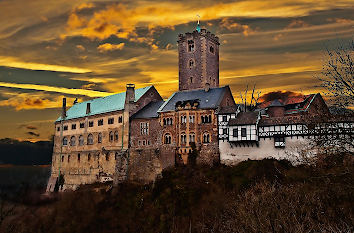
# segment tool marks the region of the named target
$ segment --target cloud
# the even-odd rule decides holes
[[[124,48],[125,44],[125,43],[114,44],[106,43],[104,44],[102,44],[97,47],[97,50],[102,53],[104,52],[116,50],[122,50]]]
[[[37,127],[29,125],[25,127],[28,129],[31,130],[36,130],[37,128]]]
[[[113,93],[99,91],[80,89],[72,89],[60,87],[56,87],[43,85],[29,84],[20,84],[10,83],[0,82],[0,87],[16,88],[23,89],[37,90],[41,91],[52,92],[67,94],[72,95],[79,95],[91,97],[100,97],[107,96],[113,94]]]
[[[309,27],[310,25],[304,21],[302,20],[297,19],[293,20],[289,25],[287,25],[285,29],[300,28]]]
[[[303,95],[303,94],[290,91],[274,91],[265,94],[260,97],[260,100],[265,102],[272,101],[278,99],[282,100],[284,102],[290,97],[302,97]]]
[[[36,133],[32,131],[29,131],[25,133],[31,136],[39,137],[41,135],[38,133]]]
[[[327,20],[328,22],[332,22],[342,24],[347,24],[354,23],[354,20],[341,18],[328,18]]]
[[[86,50],[84,46],[80,45],[76,45],[76,48],[80,50],[81,51],[85,51]]]
[[[233,21],[231,19],[227,18],[223,18],[220,23],[219,26],[222,28],[224,28],[230,31],[236,31],[241,32],[244,36],[248,36],[250,34],[254,33],[254,30],[249,27],[251,26],[247,25],[243,25]]]
[[[37,63],[20,61],[18,58],[0,56],[0,66],[25,69],[34,70],[38,70],[55,71],[60,72],[81,73],[87,73],[92,71],[84,68],[72,67],[57,65],[43,64]]]

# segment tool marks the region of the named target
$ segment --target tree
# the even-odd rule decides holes
[[[354,40],[352,40],[346,47],[342,44],[333,49],[326,49],[326,56],[325,61],[323,65],[322,70],[317,77],[321,82],[321,87],[326,89],[325,95],[329,95],[334,105],[338,107],[345,108],[354,108],[354,89],[353,85],[354,79]]]

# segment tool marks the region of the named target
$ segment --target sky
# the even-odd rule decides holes
[[[354,0],[338,0],[334,1],[322,0],[241,0],[237,1],[195,0],[127,0],[119,1],[99,0],[95,1],[83,0],[0,0],[0,138],[6,137],[32,141],[48,140],[54,132],[54,122],[60,114],[62,98],[66,97],[70,107],[76,97],[81,101],[124,91],[126,83],[134,83],[137,88],[154,85],[164,99],[178,89],[178,71],[177,40],[178,34],[194,31],[199,14],[202,27],[216,34],[220,39],[220,85],[229,85],[237,102],[247,85],[254,87],[263,94],[275,91],[289,91],[305,94],[322,92],[316,75],[321,71],[324,60],[324,50],[348,42],[354,38]]]

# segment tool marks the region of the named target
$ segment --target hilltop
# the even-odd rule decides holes
[[[353,183],[353,154],[342,154],[322,159],[312,166],[292,166],[289,162],[266,159],[259,161],[245,161],[233,167],[219,165],[212,168],[201,166],[192,167],[179,166],[163,171],[162,176],[153,183],[146,185],[131,183],[124,183],[115,188],[108,184],[96,184],[81,186],[76,192],[66,192],[43,200],[30,196],[19,198],[12,216],[8,217],[3,224],[0,232],[352,232],[353,228]]]

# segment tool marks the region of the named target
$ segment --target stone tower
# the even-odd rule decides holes
[[[197,29],[191,33],[180,34],[178,41],[179,63],[179,91],[196,89],[205,88],[206,86],[215,87],[219,87],[219,38],[205,29],[200,29],[199,23]]]

